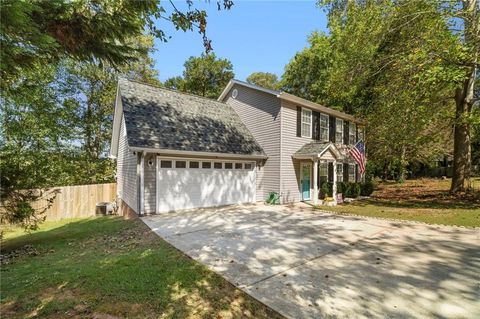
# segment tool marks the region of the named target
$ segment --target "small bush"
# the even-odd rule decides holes
[[[360,183],[351,183],[350,189],[351,195],[352,198],[356,198],[360,196],[361,192],[361,188]]]
[[[373,193],[374,189],[374,185],[372,181],[367,181],[363,183],[361,183],[361,195],[364,196],[369,196]]]
[[[322,184],[320,190],[322,196],[324,197],[328,196],[332,196],[332,184],[326,182]]]

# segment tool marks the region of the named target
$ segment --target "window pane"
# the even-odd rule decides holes
[[[304,137],[311,137],[311,125],[312,115],[312,111],[308,109],[302,109],[302,121],[301,130],[302,128],[301,135]]]
[[[235,163],[235,169],[242,169],[242,163]]]
[[[245,169],[250,170],[252,168],[252,164],[250,163],[245,163],[244,166]]]
[[[189,166],[191,168],[199,168],[199,162],[195,161],[190,161]]]
[[[349,180],[350,182],[354,182],[356,181],[355,178],[355,166],[354,164],[350,164],[348,170],[349,176]]]
[[[175,161],[175,167],[178,168],[186,168],[186,161]]]
[[[225,169],[232,169],[233,168],[233,164],[231,163],[225,163]]]
[[[166,160],[162,160],[161,163],[160,167],[163,168],[171,168],[172,166],[172,161]]]
[[[349,143],[352,144],[356,144],[356,125],[354,123],[350,123],[349,130]]]
[[[327,177],[328,175],[328,163],[320,163],[319,168],[320,176]]]
[[[205,169],[210,169],[211,167],[211,162],[202,162],[202,168]]]
[[[320,139],[326,141],[329,139],[329,135],[328,137],[329,131],[329,118],[327,115],[321,114],[320,115]]]
[[[214,165],[214,169],[222,169],[222,163],[220,162],[215,162]]]
[[[342,182],[343,180],[343,164],[337,164],[337,182]]]

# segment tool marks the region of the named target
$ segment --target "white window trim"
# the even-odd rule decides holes
[[[328,162],[320,162],[319,165],[319,176],[322,177],[326,177],[328,180]],[[326,170],[326,175],[322,175],[322,171],[321,167],[324,166]]]
[[[329,131],[330,131],[329,126],[329,116],[326,114],[320,113],[320,140],[321,138],[321,134],[322,128],[326,128],[327,134],[327,138],[323,141],[328,141],[330,140]],[[322,127],[321,122],[322,124],[321,120],[322,116],[325,117],[326,117],[326,127]]]
[[[307,138],[312,138],[312,128],[313,114],[311,109],[305,108],[302,107],[301,122],[301,136]],[[308,136],[304,135],[303,128],[303,124],[309,124],[310,127],[309,134]],[[310,123],[304,122],[303,118],[305,117],[303,115],[304,111],[309,112],[310,114]]]
[[[344,120],[342,119],[337,118],[335,124],[335,143],[339,144],[343,144],[344,140]],[[337,141],[337,133],[339,133],[337,129],[338,129],[338,126],[340,120],[341,122],[341,133],[340,131],[342,138],[341,136],[341,141]]]
[[[157,156],[157,170],[161,170],[178,169],[182,170],[185,169],[190,169],[190,161],[199,162],[199,168],[191,168],[191,169],[207,171],[208,170],[228,170],[226,171],[254,170],[256,167],[256,162],[252,161],[240,160],[217,160],[197,158],[179,157],[173,157]],[[163,160],[172,162],[172,166],[169,168],[161,168],[161,162]],[[176,161],[186,161],[186,168],[176,168]],[[201,164],[205,162],[210,162],[210,168],[203,168]],[[225,169],[225,163],[232,163],[232,169]],[[235,163],[242,163],[242,169],[235,169]],[[214,168],[214,163],[222,163],[222,168]],[[249,169],[245,168],[245,164],[250,164],[253,166]]]

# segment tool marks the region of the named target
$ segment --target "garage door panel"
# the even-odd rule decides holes
[[[201,207],[207,207],[251,202],[255,202],[255,169],[245,170],[226,169],[174,168],[158,169],[157,176],[157,212],[164,212]]]

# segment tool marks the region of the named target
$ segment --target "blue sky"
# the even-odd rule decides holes
[[[327,22],[325,12],[315,6],[315,1],[257,1],[235,0],[232,9],[228,11],[217,11],[216,0],[211,0],[210,4],[194,1],[198,8],[205,8],[208,13],[208,20],[207,35],[212,40],[212,44],[215,54],[220,57],[229,59],[233,65],[236,79],[244,80],[252,72],[259,71],[276,73],[280,77],[283,72],[284,67],[293,56],[307,45],[306,38],[314,30],[327,31]],[[153,53],[153,57],[156,62],[155,68],[159,70],[161,80],[181,74],[183,70],[183,63],[191,56],[198,56],[204,51],[201,36],[196,32],[188,32],[176,31],[167,20],[157,21],[157,26],[173,37],[166,43],[156,40],[155,47],[157,51]],[[179,9],[183,6],[184,1],[174,2]],[[165,2],[165,7],[168,8],[169,4]]]

